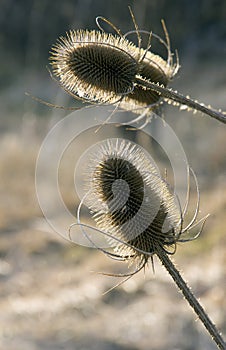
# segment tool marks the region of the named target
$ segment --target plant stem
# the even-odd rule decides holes
[[[165,251],[164,252],[162,249],[155,253],[159,256],[158,257],[173,279],[183,294],[186,299],[197,315],[217,345],[220,350],[226,350],[226,344],[220,334],[216,327],[210,319],[207,314],[190,289],[187,284],[183,279],[179,272],[170,259]]]
[[[222,113],[219,111],[209,108],[208,107],[193,100],[187,97],[186,97],[179,93],[170,89],[156,84],[145,80],[141,78],[136,78],[136,83],[152,90],[155,91],[159,92],[162,97],[166,98],[187,106],[195,110],[199,111],[212,117],[226,124],[226,114]]]

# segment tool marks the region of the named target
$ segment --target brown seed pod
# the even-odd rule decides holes
[[[109,22],[102,18],[116,30],[117,35],[109,34],[104,32],[83,30],[69,31],[65,37],[60,37],[56,45],[52,47],[50,62],[53,69],[53,73],[59,80],[61,86],[74,97],[93,103],[115,103],[121,100],[120,107],[127,110],[132,110],[137,113],[142,112],[144,107],[148,107],[151,111],[158,104],[161,96],[160,94],[136,82],[137,77],[159,84],[166,86],[178,71],[179,66],[178,61],[175,65],[172,60],[172,54],[170,50],[169,38],[163,21],[163,26],[167,41],[166,43],[156,35],[145,32],[150,38],[155,37],[167,48],[168,54],[167,61],[159,56],[141,48],[140,46],[141,40],[139,30],[135,31],[138,36],[139,48],[131,42],[125,37],[121,35],[120,31]]]
[[[143,79],[152,81],[154,83],[159,84],[166,87],[171,80],[172,80],[178,69],[177,65],[170,64],[159,56],[154,54],[149,51],[145,52],[142,48],[140,51],[144,58],[142,60],[139,65],[139,76]],[[120,105],[123,109],[132,110],[137,113],[142,113],[144,108],[149,107],[150,111],[156,109],[159,105],[161,95],[157,92],[153,90],[147,88],[142,84],[138,84],[136,80],[134,87],[132,92],[125,96]]]
[[[52,55],[50,58],[53,69],[53,73],[58,77],[62,86],[76,97],[98,103],[116,103],[123,95],[127,94],[133,90],[134,82],[139,69],[137,61],[138,53],[135,46],[126,39],[121,37],[116,37],[111,34],[102,33],[97,31],[80,31],[70,31],[66,37],[60,37],[57,44],[52,49]]]
[[[91,31],[85,30],[69,31],[65,37],[60,37],[57,42],[52,48],[50,60],[54,75],[59,79],[59,83],[64,90],[74,97],[87,102],[99,104],[102,103],[113,104],[118,102],[118,106],[125,110],[129,110],[142,115],[132,121],[137,121],[157,111],[160,104],[165,101],[189,110],[199,111],[223,122],[226,123],[226,116],[224,112],[217,111],[168,88],[168,83],[173,79],[179,68],[178,58],[176,54],[176,63],[173,62],[173,55],[171,51],[169,36],[163,20],[162,24],[165,35],[165,41],[156,34],[138,30],[133,14],[131,13],[132,18],[135,26],[135,30],[123,36],[120,31],[111,23],[107,20],[101,17],[97,18],[97,23],[101,31]],[[166,48],[168,55],[166,60],[149,50],[152,38],[156,38]],[[100,18],[105,21],[116,31],[115,35],[105,33],[99,24]],[[141,33],[149,34],[149,41],[146,49],[141,48]],[[133,32],[137,33],[138,46],[129,41],[126,36]]]
[[[86,184],[85,195],[82,201],[89,209],[96,223],[96,227],[107,237],[108,242],[114,249],[114,253],[105,252],[110,255],[136,264],[136,272],[143,268],[150,257],[162,250],[171,254],[175,252],[177,241],[184,241],[181,236],[189,231],[196,219],[198,210],[197,208],[193,219],[187,227],[183,227],[184,215],[181,210],[177,197],[172,192],[169,186],[162,178],[153,164],[149,155],[142,147],[128,140],[118,138],[101,141],[88,150],[89,154],[86,159],[87,166],[84,172],[84,180]]]

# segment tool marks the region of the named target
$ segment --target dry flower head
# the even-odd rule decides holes
[[[138,29],[136,22],[131,11],[131,15],[135,26],[135,30],[122,35],[119,29],[106,19],[101,17],[97,17],[97,23],[100,30],[70,30],[65,36],[61,36],[52,48],[50,59],[54,77],[55,75],[61,87],[72,96],[83,101],[96,104],[115,104],[119,107],[126,110],[130,110],[141,115],[133,120],[138,121],[144,117],[149,116],[154,112],[158,111],[159,106],[165,101],[181,107],[181,109],[191,109],[195,111],[199,111],[219,120],[226,123],[226,117],[223,112],[214,110],[209,106],[207,107],[167,87],[178,71],[179,68],[178,57],[176,53],[176,61],[173,60],[174,55],[171,51],[169,36],[164,21],[161,21],[165,35],[165,40],[153,33]],[[166,48],[167,54],[167,60],[150,51],[152,40],[154,37]],[[100,19],[108,23],[114,30],[116,34],[106,33],[99,24]],[[127,39],[128,35],[135,32],[137,35],[138,46]],[[147,34],[149,39],[146,48],[142,48],[141,34]]]
[[[96,229],[107,237],[108,242],[114,249],[114,253],[100,249],[108,255],[123,261],[128,261],[130,265],[135,263],[136,268],[132,275],[137,272],[145,266],[150,257],[163,251],[170,254],[175,252],[177,242],[186,241],[185,235],[194,227],[198,212],[198,204],[193,218],[188,225],[184,228],[184,218],[186,210],[182,213],[177,197],[171,190],[166,181],[162,178],[153,164],[149,154],[140,146],[126,139],[113,138],[104,140],[90,148],[86,160],[87,165],[83,173],[86,194],[82,200],[82,204],[88,207],[96,224]]]

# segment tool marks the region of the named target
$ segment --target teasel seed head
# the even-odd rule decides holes
[[[88,207],[96,223],[97,228],[103,232],[107,233],[107,239],[110,246],[114,247],[115,254],[123,260],[127,260],[131,262],[136,262],[138,267],[146,264],[149,257],[157,252],[160,248],[168,251],[172,246],[173,250],[181,233],[181,213],[174,195],[170,192],[169,187],[166,182],[162,179],[147,152],[140,146],[128,140],[116,138],[104,140],[94,146],[90,152],[85,173],[86,192],[87,194],[84,204]]]
[[[177,71],[175,68],[174,64],[170,63],[159,56],[148,51],[145,54],[145,50],[140,49],[141,54],[143,54],[144,58],[139,64],[139,75],[137,76],[146,81],[151,81],[154,83],[167,87],[168,83],[172,80],[175,75]],[[144,108],[148,108],[146,107],[149,106],[150,112],[154,111],[158,108],[161,97],[159,93],[153,90],[147,88],[143,85],[135,82],[133,91],[125,96],[120,105],[123,109],[131,110],[138,114],[142,113]]]
[[[120,107],[127,110],[132,110],[137,113],[141,112],[143,108],[149,106],[152,110],[159,103],[160,97],[159,93],[147,88],[141,84],[136,83],[136,78],[140,77],[162,85],[167,86],[168,82],[173,78],[178,69],[178,65],[173,64],[169,44],[165,42],[157,36],[158,40],[166,46],[168,53],[168,59],[166,60],[148,50],[137,46],[131,42],[117,30],[117,35],[109,34],[98,31],[79,30],[75,31],[71,30],[64,37],[60,37],[57,42],[52,48],[50,60],[54,74],[59,80],[60,85],[68,92],[77,98],[93,103],[115,103],[121,100]]]
[[[109,21],[101,17],[106,22],[116,31],[115,35],[105,33],[97,21],[98,26],[101,31],[91,31],[85,30],[69,31],[65,37],[60,37],[57,42],[52,48],[50,60],[54,75],[56,76],[61,87],[72,96],[83,101],[96,104],[116,104],[125,110],[129,110],[141,115],[130,122],[137,122],[146,117],[146,121],[140,128],[144,127],[148,122],[153,113],[161,113],[160,105],[164,102],[195,112],[198,111],[210,116],[226,124],[226,112],[218,111],[196,101],[168,88],[168,84],[174,77],[177,73],[179,68],[179,60],[176,52],[176,61],[174,64],[173,55],[170,46],[170,39],[164,21],[162,21],[162,25],[165,35],[165,41],[157,35],[146,31],[139,30],[131,10],[130,12],[136,29],[124,35]],[[166,60],[150,51],[152,37],[156,38],[167,50],[167,58]],[[145,33],[149,35],[148,45],[146,49],[141,48],[141,33]],[[138,47],[126,38],[131,33],[136,33],[138,41]],[[47,105],[62,108],[62,106],[57,106],[35,98],[33,98]]]
[[[67,32],[66,37],[60,37],[56,45],[53,46],[50,59],[54,74],[58,77],[61,85],[76,97],[97,103],[112,103],[116,102],[124,95],[132,91],[134,86],[134,81],[139,69],[137,60],[138,54],[136,47],[125,38],[95,31],[85,31],[80,30]]]

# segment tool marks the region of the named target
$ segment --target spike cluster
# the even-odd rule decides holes
[[[138,62],[137,64],[138,53],[135,46],[126,39],[109,34],[101,33],[97,31],[71,31],[64,37],[60,37],[57,44],[52,49],[52,55],[50,58],[53,69],[53,73],[58,77],[63,87],[68,90],[77,97],[97,103],[103,102],[114,103],[122,96],[133,90],[135,78],[138,72]]]
[[[168,84],[175,76],[179,69],[178,56],[175,64],[173,62],[169,38],[164,22],[162,23],[166,38],[166,42],[155,34],[151,34],[167,49],[168,55],[167,60],[149,51],[150,44],[145,50],[140,47],[140,33],[138,29],[136,31],[138,38],[139,48],[122,35],[116,27],[106,20],[116,31],[116,35],[104,33],[104,31],[72,30],[67,33],[65,37],[60,37],[57,42],[52,48],[50,60],[54,75],[59,79],[59,83],[63,89],[75,98],[92,103],[107,103],[113,104],[119,102],[120,107],[148,117],[152,112],[156,112],[163,100],[169,103],[173,100],[173,105],[182,105],[182,109],[199,111],[212,117],[226,124],[226,116],[224,112],[215,110],[189,98],[177,92],[167,88]]]
[[[114,103],[121,101],[120,107],[129,110],[134,110],[137,114],[145,107],[154,108],[159,101],[160,97],[159,93],[147,88],[136,81],[137,77],[148,79],[153,82],[162,84],[167,87],[169,81],[173,78],[178,69],[178,64],[174,65],[171,61],[169,62],[157,55],[136,46],[124,37],[97,31],[80,30],[74,31],[70,30],[65,37],[59,37],[57,44],[52,47],[50,62],[52,66],[54,75],[58,78],[60,83],[63,88],[75,97],[95,103]]]
[[[160,247],[166,249],[172,246],[174,247],[181,233],[181,215],[174,196],[170,191],[168,186],[165,181],[161,178],[148,155],[142,147],[128,140],[122,139],[109,139],[101,142],[94,146],[90,153],[85,172],[86,191],[89,195],[86,200],[86,204],[91,211],[94,218],[99,229],[110,234],[111,238],[108,238],[110,245],[115,247],[115,250],[120,257],[132,257],[141,264],[144,260],[147,261],[151,254],[156,253]]]

